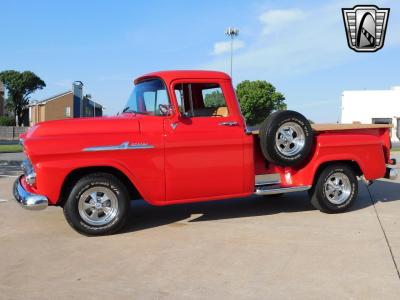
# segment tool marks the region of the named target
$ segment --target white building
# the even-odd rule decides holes
[[[392,124],[393,128],[391,134],[392,138],[392,142],[399,142],[400,132],[400,86],[387,90],[370,90],[348,91],[344,91],[342,95],[341,114],[341,123],[355,123],[359,122],[365,124],[371,123],[382,124]]]

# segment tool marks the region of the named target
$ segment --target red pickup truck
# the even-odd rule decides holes
[[[305,117],[295,111],[280,111],[272,113],[264,122],[258,131],[252,131],[247,128],[236,98],[230,77],[224,73],[209,71],[165,71],[144,75],[134,80],[135,86],[124,110],[120,115],[111,117],[73,119],[52,121],[36,124],[20,139],[28,158],[23,164],[24,174],[16,180],[13,190],[16,200],[28,209],[37,210],[45,208],[49,205],[62,207],[68,223],[78,232],[88,235],[110,234],[121,228],[127,218],[130,200],[143,199],[153,205],[165,205],[259,195],[271,195],[308,190],[311,202],[318,210],[332,213],[341,212],[349,208],[357,197],[358,185],[357,176],[369,181],[383,177],[390,178],[396,176],[394,159],[390,159],[390,138],[388,125],[327,124],[311,126]]]

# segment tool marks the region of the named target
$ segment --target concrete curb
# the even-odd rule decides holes
[[[23,151],[2,151],[4,152],[0,152],[0,154],[6,154],[19,153],[23,153]]]
[[[23,161],[13,160],[0,160],[0,166],[20,166],[22,162]]]

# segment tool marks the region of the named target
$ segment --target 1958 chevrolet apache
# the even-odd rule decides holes
[[[165,205],[259,195],[273,195],[301,191],[308,191],[311,202],[317,209],[328,213],[342,212],[349,208],[357,197],[359,176],[367,182],[383,177],[391,178],[397,175],[392,165],[396,164],[395,160],[390,158],[390,137],[388,125],[334,124],[311,125],[305,117],[295,111],[278,111],[271,114],[256,132],[248,130],[238,104],[230,77],[224,73],[211,71],[164,71],[145,75],[134,80],[135,86],[124,110],[120,115],[111,117],[73,119],[43,122],[33,126],[26,134],[21,136],[21,142],[28,158],[23,164],[24,173],[14,184],[14,197],[24,208],[35,210],[44,209],[49,205],[62,207],[68,223],[78,232],[88,235],[99,235],[113,233],[122,227],[127,218],[130,200],[143,199],[153,205]]]

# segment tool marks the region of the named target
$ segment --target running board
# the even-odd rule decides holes
[[[256,186],[256,188],[254,194],[257,195],[268,195],[288,193],[305,191],[311,189],[312,185],[307,186],[289,187],[281,187],[276,185],[274,186]]]

